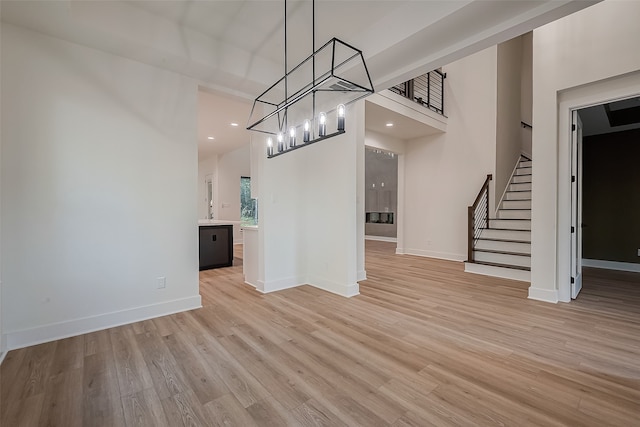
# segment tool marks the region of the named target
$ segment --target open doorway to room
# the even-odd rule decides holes
[[[365,239],[389,242],[397,242],[398,196],[398,154],[391,152],[366,146],[365,154]]]
[[[582,287],[595,286],[617,271],[637,273],[637,280],[640,284],[640,224],[637,220],[640,216],[640,199],[637,195],[640,187],[640,171],[636,161],[640,156],[640,97],[635,96],[575,110],[572,121],[572,225],[572,256],[572,282],[571,297],[576,299]]]
[[[238,268],[232,269],[227,267],[239,267],[242,273],[243,255],[243,218],[246,223],[257,218],[257,202],[251,197],[250,136],[244,125],[251,108],[251,101],[201,87],[198,94],[198,213],[200,279],[201,295],[205,296],[207,292],[202,288],[212,284],[222,276],[237,273]]]

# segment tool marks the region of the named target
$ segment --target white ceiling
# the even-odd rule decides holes
[[[224,94],[201,90],[198,93],[198,157],[202,159],[218,154],[228,153],[250,142],[250,132],[246,130],[246,121],[252,105],[245,99],[239,98]],[[239,126],[231,126],[232,122]],[[213,136],[213,140],[208,138]]]
[[[367,129],[399,139],[406,140],[434,134],[443,132],[442,131],[427,124],[411,118],[372,102],[367,102],[365,112],[365,125]],[[386,126],[389,122],[394,126]]]
[[[252,100],[283,75],[283,40],[284,2],[267,0],[94,1],[72,0],[13,1],[2,0],[0,4],[2,21],[26,27],[36,31],[166,69],[191,77],[207,89]],[[507,40],[590,5],[599,0],[527,0],[515,1],[493,0],[316,0],[316,48],[334,36],[362,50],[376,90],[384,89],[444,65],[487,47]],[[288,0],[288,54],[290,68],[312,53],[311,0]],[[202,123],[212,127],[200,131],[220,133],[220,148],[231,141],[233,133],[225,135],[223,124],[203,119]],[[209,117],[211,110],[232,114],[231,102],[224,100],[224,108],[206,106],[200,116]],[[247,124],[245,118],[238,118],[240,126]]]

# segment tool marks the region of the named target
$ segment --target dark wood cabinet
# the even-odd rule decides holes
[[[231,266],[233,261],[233,225],[201,225],[199,228],[199,269],[202,270]]]

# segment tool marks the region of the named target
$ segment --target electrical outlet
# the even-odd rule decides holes
[[[157,280],[157,287],[158,289],[162,289],[166,287],[166,277],[162,276],[164,277],[158,277]]]

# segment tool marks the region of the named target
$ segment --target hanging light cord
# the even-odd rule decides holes
[[[289,99],[288,98],[288,80],[287,49],[287,0],[284,0],[284,72],[285,78],[284,82],[285,88],[285,100]],[[287,129],[288,121],[288,112],[285,108],[284,117],[284,129]],[[279,130],[282,132],[282,129]]]
[[[312,54],[315,54],[315,0],[312,0]],[[315,55],[313,55],[312,60],[312,69],[313,87],[316,83],[316,74],[315,59]],[[314,91],[312,95],[312,117],[316,117],[316,92]],[[315,129],[314,133],[315,135]]]

